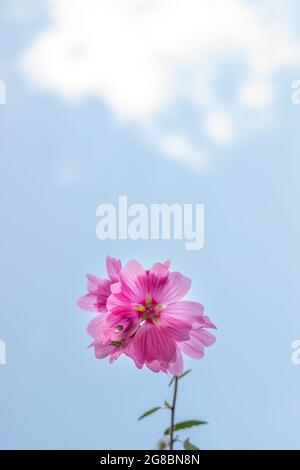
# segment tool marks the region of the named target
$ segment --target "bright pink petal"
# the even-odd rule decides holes
[[[95,344],[94,345],[94,349],[95,355],[97,359],[101,359],[106,357],[114,353],[119,350],[119,348],[115,346],[110,344],[105,344],[97,343]]]
[[[178,375],[182,374],[183,370],[183,360],[181,352],[179,348],[178,347],[177,352],[176,360],[174,363],[170,364],[168,368],[168,372],[173,375]]]
[[[106,311],[106,303],[109,296],[111,294],[110,289],[110,281],[101,279],[88,273],[87,278],[88,279],[87,288],[90,293],[78,300],[78,304],[82,309],[93,311]],[[93,301],[95,298],[96,295],[96,301]],[[87,305],[90,304],[90,306]]]
[[[207,328],[217,329],[217,327],[210,321],[209,317],[204,315],[203,318],[203,323],[204,321],[203,326],[205,326]]]
[[[205,322],[203,314],[204,310],[204,306],[199,303],[191,301],[180,301],[175,303],[168,305],[164,308],[164,313],[177,317],[188,319],[191,323],[198,322],[202,322],[201,324],[205,325]]]
[[[168,364],[166,364],[160,361],[156,360],[154,361],[149,363],[148,361],[146,364],[146,366],[152,371],[156,373],[161,371],[166,372],[168,367]]]
[[[190,339],[185,342],[179,343],[180,350],[189,356],[199,359],[203,357],[204,353],[204,347],[208,347],[212,345],[215,341],[215,337],[210,333],[202,328],[197,329],[199,330],[193,330],[190,335]]]
[[[122,286],[121,282],[115,282],[110,285],[110,290],[112,294],[117,294],[121,293],[122,287]]]
[[[160,328],[164,331],[164,335],[172,338],[175,342],[179,342],[184,341],[189,339],[190,332],[192,329],[192,323],[187,319],[183,317],[178,316],[174,316],[167,314],[163,311],[160,316],[159,321]]]
[[[172,272],[174,273],[169,273],[167,282],[158,289],[157,294],[156,301],[160,304],[168,305],[177,302],[183,298],[189,290],[191,285],[191,279],[184,276],[178,272]]]
[[[92,337],[95,339],[99,337],[101,335],[103,323],[103,315],[98,315],[92,319],[89,323],[87,327],[87,333]]]
[[[87,284],[87,290],[92,293],[93,293],[99,290],[100,289],[108,289],[109,285],[108,281],[103,279],[101,279],[91,274],[87,274],[87,276],[86,276],[88,281]]]
[[[180,350],[187,355],[193,358],[199,359],[203,357],[204,355],[204,347],[202,343],[196,340],[196,338],[192,337],[191,337],[189,341],[180,343],[179,346]]]
[[[125,354],[133,360],[137,368],[141,369],[144,365],[145,361],[144,360],[140,360],[140,355],[137,355],[135,351],[134,340],[134,336],[132,339],[126,347],[125,350]]]
[[[107,256],[106,259],[106,267],[108,275],[111,281],[115,282],[119,281],[121,268],[121,261],[116,259],[109,256]]]
[[[144,269],[136,260],[131,260],[121,271],[120,276],[122,284],[122,294],[127,297],[132,301],[138,304],[144,301],[148,293],[147,290],[147,284],[148,284],[146,271]]]
[[[159,296],[159,292],[162,288],[167,282],[169,273],[168,269],[164,264],[160,263],[157,263],[153,265],[153,267],[149,270],[148,275],[148,287],[147,292],[154,301],[155,301],[158,296]]]
[[[193,331],[192,334],[198,341],[202,341],[201,342],[205,347],[209,347],[214,344],[216,340],[215,336],[208,331],[203,328],[199,328],[199,329]]]
[[[77,302],[77,305],[84,310],[97,312],[105,310],[105,306],[103,304],[99,304],[97,295],[95,294],[89,293],[79,298]]]
[[[174,362],[176,355],[176,344],[170,336],[166,335],[164,329],[153,323],[144,323],[137,331],[132,341],[132,352],[139,363],[151,362],[158,360],[165,362]]]
[[[121,310],[122,310],[126,311],[131,309],[133,305],[136,305],[136,302],[132,302],[129,298],[124,296],[123,293],[116,293],[111,295],[110,295],[107,300],[107,304],[106,306],[108,311]]]
[[[109,359],[109,363],[111,364],[115,362],[120,356],[121,355],[124,353],[124,349],[122,348],[116,348],[114,352],[112,352]]]
[[[161,280],[165,278],[168,274],[168,268],[165,264],[159,263],[155,263],[149,271],[149,274]]]

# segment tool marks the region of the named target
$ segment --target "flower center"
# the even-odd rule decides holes
[[[147,296],[144,303],[136,305],[135,309],[142,314],[140,318],[141,322],[150,321],[154,323],[156,323],[157,322],[159,318],[159,314],[162,309],[162,305],[154,303],[150,295],[147,295]]]

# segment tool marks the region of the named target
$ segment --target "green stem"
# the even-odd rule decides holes
[[[178,383],[178,378],[179,377],[175,376],[174,381],[174,385],[173,400],[171,408],[171,417],[170,436],[170,450],[173,450],[174,440],[174,434],[173,436],[174,430],[175,411],[177,395]]]

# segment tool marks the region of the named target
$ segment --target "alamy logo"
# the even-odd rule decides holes
[[[293,91],[291,99],[293,104],[295,105],[299,105],[300,103],[300,80],[295,80],[292,84],[292,89],[295,91]]]
[[[0,365],[5,365],[6,363],[6,345],[4,341],[0,340]]]
[[[149,208],[143,204],[138,203],[134,203],[128,206],[127,196],[119,196],[118,207],[108,203],[101,204],[97,207],[96,214],[100,219],[97,225],[96,230],[97,237],[101,240],[111,239],[127,240],[128,238],[132,240],[172,240],[185,240],[185,249],[189,251],[202,250],[204,243],[204,204],[184,204],[174,203],[170,205],[165,203],[156,204],[150,204]]]
[[[6,86],[4,81],[0,80],[0,104],[6,104]]]
[[[291,356],[291,360],[294,365],[300,365],[300,340],[294,340],[291,346],[292,349],[294,350]]]

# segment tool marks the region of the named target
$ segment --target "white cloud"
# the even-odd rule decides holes
[[[211,139],[210,148],[216,143],[234,143],[236,137],[247,133],[247,113],[269,111],[274,99],[273,90],[277,72],[300,63],[300,49],[298,40],[292,34],[292,8],[296,0],[286,0],[279,5],[276,0],[263,0],[256,2],[248,0],[53,0],[49,3],[51,26],[39,34],[22,57],[22,67],[34,85],[42,89],[58,93],[69,100],[80,99],[90,95],[100,96],[120,120],[130,120],[148,131],[164,154],[202,169],[206,151],[193,142],[201,140],[198,121],[205,137]],[[195,122],[190,122],[188,132],[173,119],[180,114],[182,105],[187,106],[195,117]],[[225,91],[222,82],[222,75],[229,67],[234,89],[230,100],[224,101]],[[233,59],[241,76],[236,84],[237,72],[232,64]]]
[[[250,108],[264,108],[271,105],[273,100],[274,92],[272,83],[266,81],[262,82],[250,81],[241,86],[238,97],[241,105]]]
[[[210,113],[207,117],[204,122],[204,129],[206,133],[210,138],[214,140],[220,144],[228,144],[232,142],[235,136],[236,129],[235,125],[231,116],[222,110],[218,110]]]
[[[191,144],[188,139],[184,136],[175,133],[173,134],[166,134],[159,140],[159,144],[162,150],[166,155],[169,158],[175,161],[184,161],[192,167],[196,169],[206,169],[209,165],[209,161],[206,154],[205,154],[199,149]]]

